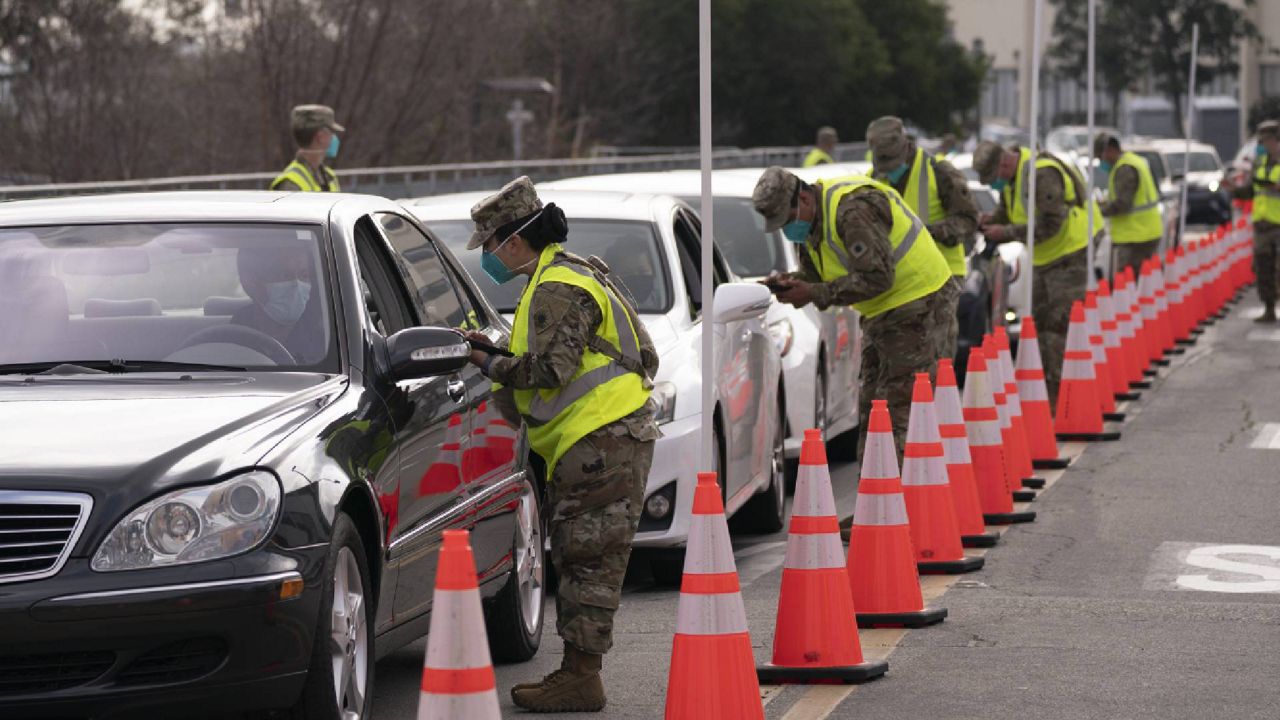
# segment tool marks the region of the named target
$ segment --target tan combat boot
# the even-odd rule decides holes
[[[602,656],[583,652],[566,643],[564,660],[560,669],[548,675],[539,683],[518,685],[512,688],[512,700],[518,707],[535,712],[598,712],[606,706],[606,699],[600,675]]]

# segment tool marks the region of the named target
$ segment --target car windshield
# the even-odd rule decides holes
[[[1190,157],[1190,172],[1214,172],[1220,170],[1217,158],[1210,152],[1191,152]],[[1172,152],[1165,155],[1171,172],[1175,174],[1182,174],[1186,161],[1187,154],[1183,152]]]
[[[765,231],[764,217],[756,212],[748,198],[714,197],[713,204],[716,244],[735,274],[745,278],[763,277],[773,271],[786,272],[788,268],[786,241],[779,232],[769,233]],[[681,198],[695,208],[699,208],[701,200],[699,196],[686,196]]]
[[[671,306],[670,282],[653,223],[643,222],[570,218],[566,250],[583,257],[598,256],[609,266],[613,277],[621,282],[632,295],[639,313],[665,313]],[[527,278],[521,275],[502,285],[497,285],[480,269],[481,250],[466,250],[466,243],[474,227],[470,220],[438,220],[425,223],[462,262],[485,296],[500,313],[514,313]]]
[[[120,224],[0,228],[0,369],[11,372],[42,363],[67,363],[118,371],[213,366],[235,369],[336,371],[338,363],[318,226],[269,224]]]

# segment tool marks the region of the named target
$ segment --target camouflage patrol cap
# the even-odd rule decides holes
[[[1261,122],[1257,127],[1256,132],[1259,140],[1266,138],[1280,138],[1280,123],[1271,120]]]
[[[344,132],[345,128],[336,122],[333,109],[326,105],[300,105],[293,108],[291,115],[291,126],[293,130],[306,130],[326,128],[336,132]]]
[[[766,231],[773,232],[784,226],[790,219],[792,204],[801,181],[798,177],[781,167],[773,165],[764,171],[753,191],[752,202],[755,210],[766,219]]]
[[[1093,141],[1093,153],[1095,157],[1100,157],[1108,145],[1114,141],[1118,146],[1119,140],[1115,136],[1107,132],[1099,132],[1095,137]]]
[[[867,127],[866,140],[872,153],[872,162],[877,170],[887,170],[899,164],[907,153],[908,141],[902,120],[894,116],[883,116],[871,122]]]
[[[508,183],[496,193],[485,198],[474,205],[470,212],[475,228],[466,246],[468,250],[478,248],[502,226],[513,221],[536,213],[544,207],[529,176],[522,176]]]
[[[1004,150],[999,144],[991,141],[983,141],[978,144],[973,153],[972,167],[978,173],[980,182],[989,185],[995,178],[999,167],[1000,159]]]

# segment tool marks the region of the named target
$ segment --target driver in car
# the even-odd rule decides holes
[[[241,285],[253,303],[232,315],[231,324],[244,326],[266,335],[282,344],[299,364],[309,364],[320,360],[326,352],[325,339],[319,329],[319,302],[312,302],[316,296],[310,255],[295,248],[263,248],[245,247],[237,252],[237,267]]]

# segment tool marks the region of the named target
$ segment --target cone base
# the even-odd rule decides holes
[[[1022,478],[1021,483],[1023,488],[1039,489],[1044,488],[1047,482],[1045,478],[1037,477],[1031,477]]]
[[[962,546],[968,548],[986,548],[995,547],[999,543],[1000,537],[999,533],[992,532],[978,535],[965,535],[961,536]]]
[[[1140,380],[1138,381],[1133,381],[1129,383],[1131,388],[1142,389],[1149,389],[1152,387],[1150,382],[1146,380]]]
[[[1036,513],[1033,511],[1016,511],[1005,513],[983,513],[984,523],[990,525],[1003,525],[1032,522],[1036,520]]]
[[[1202,324],[1199,324],[1189,332],[1191,336],[1193,340],[1203,334],[1203,329]]]
[[[898,613],[857,613],[857,623],[859,628],[877,628],[892,627],[919,628],[943,622],[947,616],[948,612],[945,608],[926,609],[914,612]]]
[[[1174,341],[1179,345],[1185,347],[1194,345],[1196,341],[1192,338],[1185,338]]]
[[[1150,377],[1152,378],[1158,376],[1158,371],[1154,368],[1148,368],[1143,370],[1144,377]]]
[[[1168,358],[1163,357],[1152,360],[1152,364],[1162,367],[1166,367],[1169,366],[1171,361]]]
[[[1120,422],[1125,420],[1126,416],[1125,412],[1112,412],[1108,413],[1103,413],[1103,417],[1104,421]]]
[[[1036,498],[1036,493],[1031,490],[1014,490],[1012,493],[1013,502],[1033,502]]]
[[[883,661],[869,661],[857,665],[829,667],[787,667],[770,664],[757,667],[757,676],[760,684],[780,685],[785,684],[858,684],[875,680],[884,676],[888,668],[888,663]]]
[[[1130,391],[1128,392],[1115,393],[1113,398],[1117,401],[1136,401],[1141,399],[1141,393]]]
[[[1057,433],[1057,437],[1059,441],[1079,441],[1083,442],[1106,441],[1116,441],[1121,439],[1121,433],[1118,431],[1104,431],[1097,433]]]
[[[1180,347],[1176,346],[1165,350],[1165,355],[1181,355],[1185,353],[1185,347]]]
[[[948,575],[963,574],[983,569],[985,562],[985,557],[965,557],[961,560],[947,561],[924,561],[916,563],[919,574],[938,575]]]
[[[1058,457],[1056,458],[1049,458],[1033,459],[1032,463],[1034,469],[1066,469],[1070,463],[1070,459]]]

